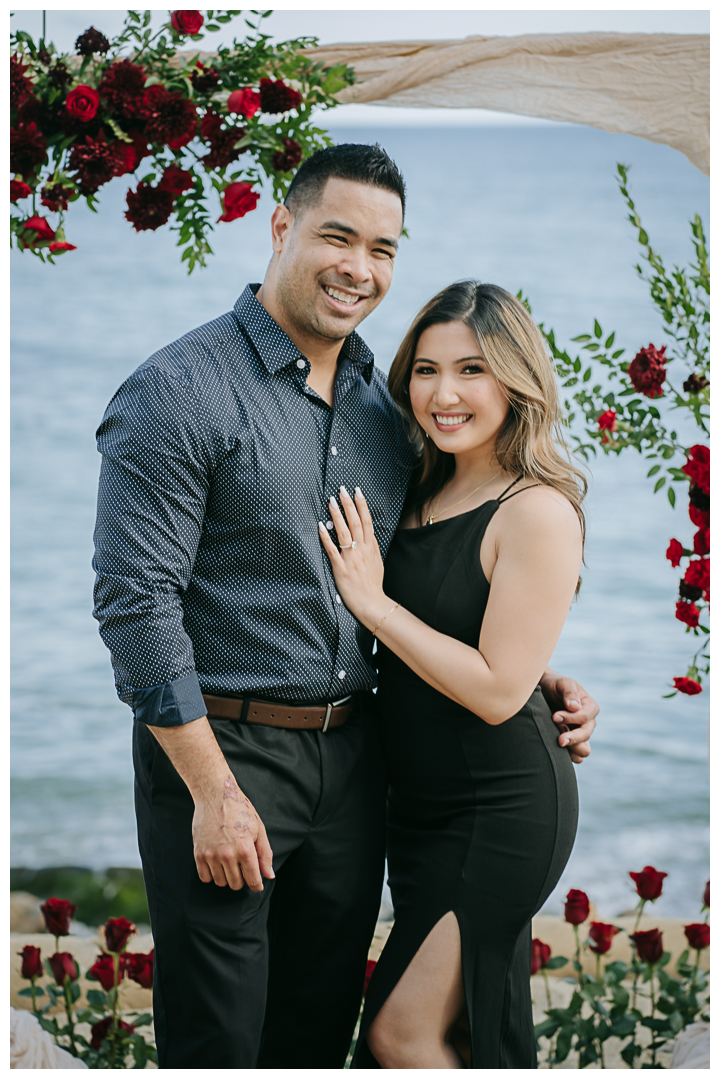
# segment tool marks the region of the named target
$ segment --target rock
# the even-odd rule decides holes
[[[37,933],[44,931],[44,921],[40,907],[43,901],[31,893],[18,891],[10,893],[10,933]]]
[[[42,1029],[36,1018],[26,1012],[18,1011],[11,1007],[10,1012],[10,1069],[87,1069],[87,1065],[67,1051],[57,1046],[50,1035]]]
[[[671,1069],[710,1069],[710,1025],[706,1022],[697,1022],[690,1025],[679,1035],[674,1044],[670,1066]]]

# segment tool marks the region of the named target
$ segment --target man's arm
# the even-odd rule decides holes
[[[252,891],[263,891],[262,877],[273,878],[272,853],[264,826],[251,802],[239,788],[219,746],[207,718],[203,718],[177,727],[149,727],[154,736],[187,786],[195,804],[192,830],[196,865],[201,881],[240,890],[245,882]]]
[[[571,678],[561,676],[548,667],[539,683],[546,701],[553,712],[552,720],[558,725],[560,732],[558,741],[560,746],[569,748],[571,759],[575,764],[580,764],[591,752],[589,740],[596,725],[596,717],[600,711],[597,703],[584,689],[581,685]]]

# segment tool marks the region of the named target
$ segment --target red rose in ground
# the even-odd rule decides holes
[[[662,933],[657,929],[642,931],[637,931],[629,936],[635,945],[639,959],[654,965],[663,957],[663,946]]]
[[[670,543],[666,551],[666,557],[674,568],[678,566],[683,555],[683,545],[678,540],[673,538]]]
[[[77,250],[77,246],[65,241],[52,241],[49,246],[49,251],[54,254],[59,254],[68,251]]]
[[[376,961],[368,959],[367,961],[363,991],[363,997],[366,995],[369,984],[377,963]]]
[[[207,68],[198,60],[196,67],[190,74],[190,79],[196,93],[209,93],[216,89],[220,81],[220,73],[215,69],[211,67]]]
[[[22,181],[14,180],[10,180],[10,202],[15,203],[28,196],[32,193],[32,189]]]
[[[710,495],[710,452],[707,446],[699,444],[689,448],[687,461],[682,469],[699,488],[703,493]]]
[[[277,152],[272,156],[271,163],[274,169],[281,172],[290,172],[299,164],[302,158],[302,149],[299,143],[294,139],[283,137],[282,141],[285,148],[285,152]]]
[[[57,937],[66,936],[70,933],[70,923],[77,909],[75,904],[68,900],[55,898],[49,898],[41,907],[47,932]]]
[[[197,126],[197,114],[194,104],[177,92],[169,92],[162,86],[155,84],[146,90],[142,98],[141,114],[146,120],[146,135],[151,142],[165,144],[172,150],[177,150],[188,144],[196,136]]]
[[[589,914],[589,898],[582,890],[572,889],[568,893],[565,903],[564,912],[565,920],[573,925],[578,925],[585,921]]]
[[[200,11],[191,10],[189,11],[173,11],[171,15],[171,24],[173,28],[178,34],[187,35],[197,35],[203,25],[204,20]]]
[[[23,177],[28,176],[33,173],[34,169],[45,161],[47,153],[47,145],[43,136],[34,122],[26,124],[22,123],[16,128],[10,128],[10,171]]]
[[[693,923],[684,927],[684,932],[690,947],[696,950],[701,950],[709,947],[710,941],[710,928],[708,924],[704,923]]]
[[[56,983],[60,986],[64,986],[66,977],[75,982],[79,977],[79,968],[73,956],[68,952],[56,953],[48,959]]]
[[[708,556],[695,559],[691,559],[685,572],[683,579],[687,584],[701,588],[705,595],[708,591],[710,586],[710,560]]]
[[[681,600],[676,603],[676,607],[675,618],[684,623],[691,628],[697,627],[699,623],[700,612],[694,603],[685,600]]]
[[[612,432],[616,431],[617,421],[617,415],[615,410],[608,409],[599,416],[597,420],[598,426],[600,430],[606,430]]]
[[[88,974],[98,981],[106,992],[112,989],[115,984],[115,978],[114,957],[105,953],[98,956],[95,962],[89,969]],[[118,984],[123,980],[126,967],[126,959],[124,954],[118,957],[119,961],[118,970]]]
[[[545,967],[551,955],[551,946],[536,938],[532,940],[531,965],[531,975],[533,975]]]
[[[649,346],[640,350],[630,364],[627,372],[634,389],[651,398],[656,398],[663,395],[662,384],[666,378],[665,357],[665,346],[658,350],[651,343]]]
[[[259,193],[253,191],[250,183],[243,181],[229,184],[225,189],[223,195],[223,213],[217,221],[229,222],[242,217],[255,208],[259,199]]]
[[[118,953],[123,951],[130,937],[137,932],[134,924],[130,921],[123,917],[109,918],[104,927],[104,933],[107,947],[109,951]]]
[[[302,95],[290,87],[282,80],[272,80],[264,77],[260,81],[260,99],[262,111],[269,113],[284,113],[296,108],[302,103]]]
[[[171,193],[160,188],[154,188],[142,181],[135,192],[129,190],[127,194],[128,209],[125,214],[126,219],[131,222],[136,231],[155,230],[167,222],[173,210],[174,198]]]
[[[248,119],[252,118],[260,108],[261,102],[260,95],[248,86],[234,91],[229,96],[227,102],[227,108],[230,113],[239,114]]]
[[[41,191],[41,203],[53,212],[64,211],[68,209],[69,200],[75,193],[73,188],[66,187],[60,183],[50,185],[45,185]]]
[[[130,117],[136,114],[139,108],[144,91],[145,74],[144,69],[128,60],[114,62],[105,73],[98,87],[99,93],[112,111],[123,117]]]
[[[30,945],[26,945],[18,955],[22,956],[21,977],[28,979],[33,979],[44,974],[44,969],[41,957],[41,952],[40,948]]]
[[[71,90],[66,99],[65,104],[68,111],[74,116],[83,121],[88,121],[94,118],[98,110],[100,99],[98,91],[88,85],[78,85]]]
[[[620,928],[613,925],[599,922],[591,922],[589,933],[589,949],[597,955],[604,955],[609,952],[612,946],[614,936],[620,931]]]
[[[658,871],[651,866],[645,866],[641,872],[630,872],[629,875],[635,883],[636,890],[641,899],[648,901],[654,901],[659,898],[662,893],[664,879],[667,877],[667,873]]]
[[[169,192],[174,197],[190,189],[194,186],[194,180],[193,175],[190,171],[184,170],[177,165],[171,164],[164,171],[158,186],[161,189]]]
[[[103,185],[108,182],[115,176],[119,161],[117,143],[108,144],[102,131],[96,139],[88,135],[85,140],[72,145],[69,157],[69,169],[74,170],[79,192],[83,195],[93,194]]]
[[[113,1020],[113,1016],[108,1016],[94,1024],[91,1028],[91,1048],[97,1051],[101,1048],[102,1043],[108,1036]],[[135,1026],[119,1019],[118,1024],[119,1030],[132,1034],[135,1030]]]
[[[11,109],[17,108],[33,95],[34,85],[26,74],[30,68],[30,64],[24,64],[22,55],[16,54],[10,57],[10,105]]]
[[[147,954],[137,953],[125,953],[124,958],[126,962],[126,972],[130,979],[147,989],[152,989],[153,985],[154,949]]]
[[[703,895],[703,907],[710,909],[710,881],[708,880],[705,887]]]
[[[701,391],[709,386],[709,381],[705,376],[692,373],[687,380],[683,381],[683,389],[686,393],[699,394]]]
[[[694,680],[687,677],[674,677],[673,682],[675,689],[680,692],[689,696],[693,696],[702,692],[702,688],[701,684]]]

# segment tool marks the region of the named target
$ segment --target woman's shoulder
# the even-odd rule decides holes
[[[512,497],[508,498],[504,514],[498,516],[498,525],[504,520],[511,526],[532,527],[533,534],[537,535],[538,530],[552,533],[558,530],[571,530],[581,536],[581,527],[577,512],[570,500],[560,491],[548,485],[538,483],[529,479],[523,479],[518,484]]]

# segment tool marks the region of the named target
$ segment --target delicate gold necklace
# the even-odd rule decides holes
[[[446,508],[442,511],[438,510],[438,505],[444,493],[447,483],[445,483],[426,521],[425,525],[432,525],[440,513],[444,513],[456,507],[466,501],[500,475],[499,471],[486,481],[479,485],[467,495],[457,502]]]

